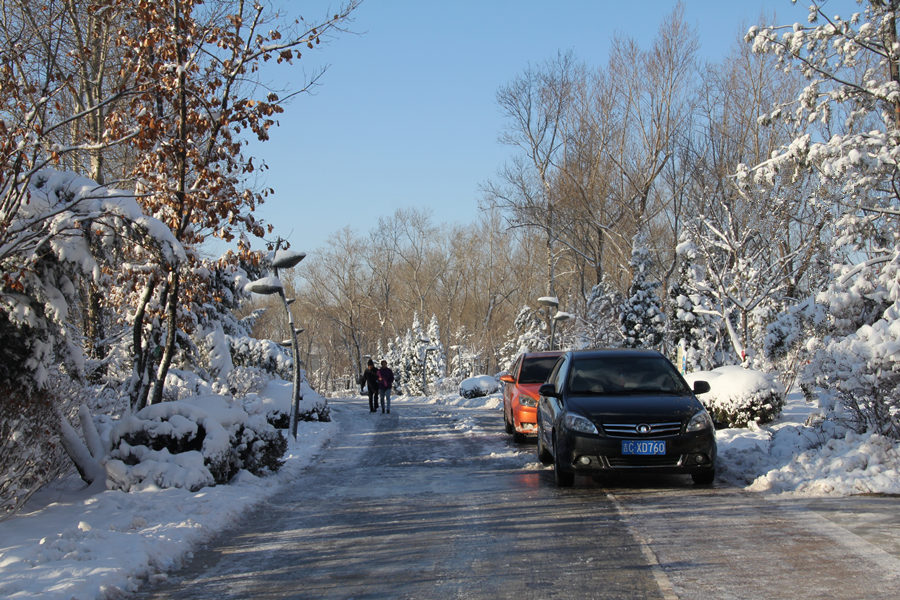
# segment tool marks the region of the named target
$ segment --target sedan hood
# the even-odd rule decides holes
[[[632,418],[642,420],[676,420],[683,421],[689,418],[702,408],[701,403],[691,395],[653,394],[631,394],[627,395],[571,396],[567,399],[568,406],[575,411],[596,421],[603,422],[612,419],[617,420]]]

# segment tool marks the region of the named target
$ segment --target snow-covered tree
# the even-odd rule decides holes
[[[588,347],[617,347],[622,345],[622,333],[619,326],[619,316],[623,301],[622,294],[612,287],[604,280],[593,287],[587,302],[587,314],[584,320],[582,335]]]
[[[499,361],[500,369],[508,369],[520,353],[547,350],[549,343],[549,332],[546,322],[540,315],[538,311],[526,305],[520,310],[508,334],[507,340],[501,349],[501,355]]]
[[[0,382],[29,390],[42,388],[50,373],[62,366],[70,376],[79,376],[83,371],[84,359],[82,347],[72,335],[78,332],[71,315],[77,304],[78,283],[84,280],[101,282],[109,248],[126,245],[157,260],[174,260],[185,255],[183,249],[168,229],[156,219],[145,215],[131,194],[106,188],[72,173],[44,170],[33,175],[23,195],[29,201],[9,218],[6,239],[0,251],[0,265],[4,274],[0,287],[0,329],[4,342],[0,351]]]
[[[448,357],[449,361],[449,377],[457,382],[474,375],[474,365],[476,357],[471,345],[470,335],[464,325],[458,327],[454,336],[455,344],[450,346],[451,351]]]
[[[441,341],[439,324],[436,315],[432,315],[432,317],[427,328],[426,337],[428,341],[428,347],[434,350],[427,352],[426,367],[426,380],[430,386],[442,379],[446,376],[447,367],[446,352]]]
[[[710,287],[705,279],[704,265],[698,263],[698,255],[692,243],[686,239],[676,248],[677,272],[668,291],[668,336],[672,349],[683,344],[685,355],[685,364],[688,371],[703,370],[710,370],[726,363],[727,352],[723,344],[725,340],[719,318],[710,314],[711,299],[708,293]]]
[[[822,332],[805,343],[813,355],[805,374],[806,383],[823,389],[823,407],[830,416],[847,419],[856,427],[900,438],[900,259],[900,195],[897,184],[900,179],[900,47],[897,37],[898,0],[870,1],[862,12],[843,17],[825,13],[824,2],[810,2],[808,25],[751,28],[746,37],[756,51],[776,54],[785,69],[795,69],[807,77],[807,85],[793,104],[776,107],[767,119],[785,121],[797,127],[795,139],[764,163],[751,167],[741,166],[738,173],[741,184],[769,190],[778,180],[812,172],[818,177],[823,191],[831,196],[836,217],[831,246],[833,265],[828,286],[805,309],[805,314]],[[791,337],[782,327],[782,339]]]
[[[620,318],[620,326],[626,347],[658,348],[664,339],[665,316],[661,311],[657,290],[660,286],[659,282],[652,280],[651,270],[652,262],[647,233],[642,229],[634,237],[630,265],[632,272],[632,281],[629,291],[629,296],[624,301]]]

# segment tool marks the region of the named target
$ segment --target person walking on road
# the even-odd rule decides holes
[[[366,369],[361,376],[359,381],[360,385],[364,385],[369,401],[369,408],[371,413],[377,412],[378,403],[379,383],[379,371],[376,369],[373,361],[369,358]]]
[[[382,359],[380,368],[378,371],[378,383],[381,406],[382,413],[390,413],[390,409],[391,391],[394,380],[394,375],[392,371],[387,365],[387,361]]]

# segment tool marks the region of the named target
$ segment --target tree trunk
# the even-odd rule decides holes
[[[174,356],[177,333],[177,303],[179,288],[179,279],[176,266],[170,273],[170,284],[166,304],[166,320],[167,326],[166,341],[157,373],[150,399],[150,404],[156,404],[162,401],[165,379]]]
[[[106,481],[106,472],[99,460],[100,457],[94,456],[78,435],[66,417],[57,408],[57,414],[59,422],[59,429],[61,444],[77,469],[82,479],[89,484],[92,490],[101,491],[105,489]],[[81,421],[84,425],[84,417]],[[89,427],[93,427],[92,421]],[[94,430],[93,435],[97,435]]]
[[[151,278],[147,283],[144,291],[138,303],[132,327],[132,376],[128,386],[128,392],[131,408],[134,412],[146,406],[146,394],[149,354],[143,343],[143,327],[147,304],[155,288],[155,279]]]
[[[897,31],[896,27],[897,11],[900,10],[900,0],[890,0],[890,10],[892,14],[890,24],[886,29],[887,40],[885,40],[885,45],[891,55],[896,52],[895,48],[897,44]],[[889,72],[891,80],[900,84],[900,65],[897,60],[889,59]],[[900,100],[894,100],[894,130],[900,129]]]

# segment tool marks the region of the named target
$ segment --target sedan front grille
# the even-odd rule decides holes
[[[678,421],[675,422],[643,423],[604,423],[602,427],[606,435],[610,437],[621,438],[652,438],[673,437],[680,433],[682,424]]]

